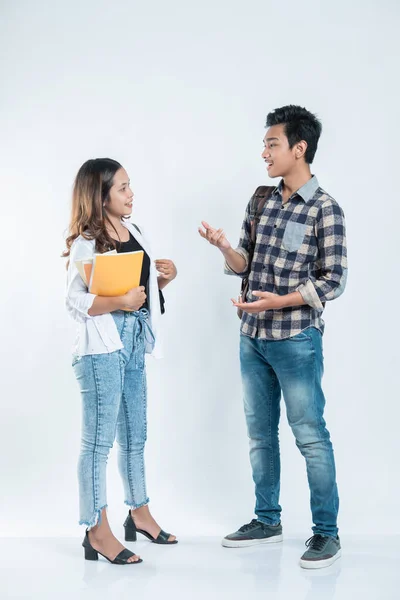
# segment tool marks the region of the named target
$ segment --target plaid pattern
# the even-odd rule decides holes
[[[257,228],[253,260],[249,273],[250,223],[250,202],[247,207],[237,251],[246,261],[246,270],[236,274],[225,262],[225,273],[242,277],[249,275],[249,292],[246,299],[249,303],[258,299],[251,296],[251,291],[268,291],[282,296],[298,290],[307,304],[303,306],[263,312],[254,315],[244,312],[241,323],[241,332],[246,336],[268,339],[283,339],[292,337],[312,325],[323,332],[324,326],[322,315],[326,302],[337,298],[345,289],[347,274],[347,257],[344,215],[342,209],[332,197],[319,187],[318,179],[314,176],[286,202],[282,204],[282,181],[278,186],[265,206]]]

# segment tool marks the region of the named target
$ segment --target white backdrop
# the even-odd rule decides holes
[[[80,165],[89,158],[107,156],[118,159],[129,172],[135,194],[134,220],[150,232],[156,257],[175,259],[180,277],[166,290],[167,310],[164,320],[166,357],[162,362],[149,361],[149,437],[146,451],[148,484],[153,513],[163,527],[176,533],[225,534],[252,518],[254,502],[241,397],[238,355],[239,324],[229,298],[237,293],[240,281],[223,275],[221,255],[197,236],[200,219],[225,228],[232,243],[237,242],[245,206],[255,186],[269,182],[260,156],[266,112],[286,103],[302,104],[322,118],[324,129],[313,170],[323,186],[341,203],[347,218],[350,269],[347,293],[325,309],[326,417],[335,447],[341,502],[340,525],[342,533],[399,533],[399,478],[398,307],[398,190],[399,90],[397,71],[399,9],[396,0],[276,3],[266,0],[193,2],[181,0],[67,2],[2,0],[0,6],[1,92],[0,96],[2,273],[1,282],[1,376],[0,531],[2,535],[79,535],[76,466],[80,435],[80,398],[70,363],[70,350],[76,329],[64,310],[65,268],[60,256],[68,220],[72,181]],[[286,533],[308,535],[311,523],[305,467],[283,414],[281,427],[283,520]],[[114,449],[110,458],[108,475],[110,516],[118,534],[125,514]]]

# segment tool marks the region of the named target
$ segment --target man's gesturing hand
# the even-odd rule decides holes
[[[234,306],[250,314],[254,314],[268,310],[274,310],[282,308],[282,297],[276,294],[268,292],[252,292],[252,295],[261,298],[254,302],[246,303],[248,302],[239,302],[232,299],[231,300]]]
[[[231,247],[231,245],[227,239],[223,230],[221,229],[216,230],[212,227],[206,222],[202,221],[203,228],[199,226],[198,230],[201,237],[205,239],[211,244],[217,247],[222,250],[229,250]]]

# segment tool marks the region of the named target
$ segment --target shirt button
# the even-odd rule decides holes
[[[274,224],[274,228],[277,228],[277,226],[278,225]]]
[[[261,285],[257,288],[260,290],[264,289],[263,288]]]

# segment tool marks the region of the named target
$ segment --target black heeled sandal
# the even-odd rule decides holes
[[[168,541],[171,534],[164,532],[166,531],[161,530],[157,538],[155,538],[145,531],[137,528],[129,511],[126,519],[124,523],[125,533],[125,541],[132,542],[137,541],[137,533],[141,533],[143,535],[152,542],[158,544],[166,545],[170,545],[177,544],[179,540]]]
[[[128,559],[136,555],[126,548],[117,555],[114,560],[111,560],[106,556],[100,552],[94,549],[90,543],[88,535],[88,530],[86,530],[85,537],[82,543],[84,550],[85,559],[87,560],[94,561],[98,560],[99,553],[111,563],[120,565],[131,564],[139,564],[143,562],[141,558],[137,561],[128,562]]]

